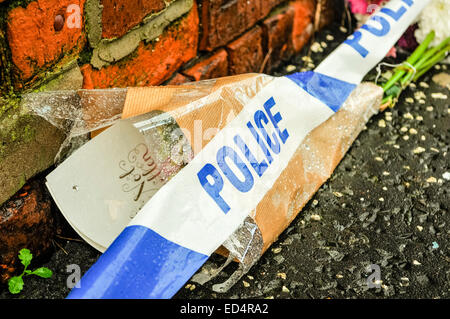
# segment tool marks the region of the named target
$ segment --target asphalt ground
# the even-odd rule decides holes
[[[369,298],[448,298],[450,289],[449,216],[450,199],[449,194],[449,123],[448,89],[432,80],[437,74],[448,73],[447,65],[442,64],[432,70],[415,85],[405,90],[395,108],[373,117],[340,164],[329,181],[325,183],[289,227],[241,280],[225,294],[212,292],[212,285],[226,280],[236,268],[235,264],[228,267],[213,281],[203,286],[190,282],[176,294],[175,299],[221,299],[272,298],[276,299]],[[46,266],[54,271],[53,278],[26,277],[23,291],[18,295],[12,296],[5,286],[0,287],[0,299],[61,299],[67,296],[68,265],[79,265],[83,274],[101,255],[79,238],[64,221],[55,207],[63,231],[54,241],[54,249],[49,255],[34,262],[31,267]],[[313,68],[342,41],[352,30],[344,31],[337,23],[328,27],[318,35],[314,42],[318,43],[304,49],[302,53],[281,67],[274,75],[281,75]],[[368,278],[378,272],[369,266],[379,267],[379,280],[373,288],[368,284]],[[385,60],[391,63],[402,62],[406,56],[400,52],[398,58]],[[218,264],[224,261],[223,257],[213,255],[210,260]],[[376,74],[373,70],[366,79],[373,81]],[[310,53],[311,62],[305,58]]]

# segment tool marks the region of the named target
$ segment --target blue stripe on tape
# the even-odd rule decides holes
[[[335,112],[337,112],[346,100],[350,94],[356,87],[356,85],[343,81],[312,71],[308,71],[306,72],[296,73],[286,76],[289,78],[311,95],[320,100],[333,110]]]
[[[201,254],[178,245],[166,239],[150,229],[142,226],[129,226],[123,231],[108,249],[80,280],[80,288],[74,288],[69,295],[68,299],[154,299],[171,298],[207,260],[208,256]]]

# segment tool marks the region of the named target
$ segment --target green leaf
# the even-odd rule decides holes
[[[31,272],[30,274],[36,275],[43,278],[50,278],[52,276],[53,272],[49,269],[45,267],[41,267]]]
[[[386,96],[398,96],[401,92],[401,87],[397,86],[392,86],[392,87],[388,89],[385,93],[386,93]]]
[[[12,277],[8,282],[9,291],[13,294],[17,294],[21,291],[22,291],[24,284],[23,280],[21,276],[17,277]]]
[[[33,256],[30,251],[31,250],[25,249],[20,250],[20,251],[18,256],[24,266],[26,267],[30,264],[33,257]]]

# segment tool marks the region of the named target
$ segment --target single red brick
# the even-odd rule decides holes
[[[189,78],[179,73],[177,73],[173,75],[172,78],[165,83],[167,85],[178,85],[191,82],[193,81]]]
[[[14,196],[0,207],[0,282],[4,282],[10,278],[16,271],[22,271],[23,267],[17,259],[17,255],[21,249],[25,248],[29,249],[34,256],[39,256],[47,252],[52,246],[51,240],[55,234],[56,229],[55,224],[55,220],[51,212],[51,203],[43,188],[41,182],[35,180],[27,184]]]
[[[102,16],[103,36],[105,38],[111,38],[120,37],[128,32],[132,28],[142,22],[143,18],[152,13],[158,12],[165,8],[166,5],[164,0],[137,0],[132,1],[126,0],[102,0],[103,10]]]
[[[202,37],[200,44],[200,49],[205,50],[212,51],[216,48],[225,45],[232,40],[256,24],[260,20],[267,16],[272,8],[284,1],[282,0],[202,0],[202,8],[201,19],[203,28]]]
[[[220,49],[219,51],[212,55],[212,56],[197,63],[182,73],[193,78],[197,81],[207,79],[211,79],[226,76],[228,75],[228,66],[227,53],[224,49]]]
[[[229,44],[226,48],[228,53],[229,71],[230,75],[233,75],[246,73],[259,72],[264,59],[264,55],[262,45],[262,27],[256,26],[234,41]]]
[[[239,11],[242,15],[243,30],[241,32],[250,28],[256,24],[263,16],[262,11],[264,2],[268,1],[260,0],[253,1],[243,0],[238,0]],[[271,10],[269,9],[268,13]]]
[[[202,38],[200,42],[200,49],[205,50],[209,50],[211,51],[217,47],[224,45],[240,33],[243,28],[243,23],[242,16],[239,11],[238,0],[219,0],[215,1],[209,0],[204,0],[202,3],[201,21],[203,29],[202,30]]]
[[[284,2],[286,1],[284,0],[260,0],[261,2],[261,10],[260,14],[261,14],[260,18],[262,18],[266,17],[270,13],[272,9]]]
[[[291,41],[294,17],[294,10],[289,6],[285,6],[285,7],[277,11],[266,19],[262,24],[264,33],[264,36],[268,58],[265,69],[265,73],[279,66],[284,61],[286,61],[292,57],[293,53],[292,41]]]
[[[159,38],[159,41],[146,44],[142,41],[135,53],[114,64],[104,67],[99,70],[94,69],[91,65],[82,66],[82,71],[84,78],[84,82],[83,87],[88,89],[97,88],[144,86],[158,85],[166,80],[181,66],[196,56],[197,52],[198,36],[198,15],[196,6],[194,5],[190,12],[177,23],[168,27]]]
[[[290,6],[294,12],[294,18],[292,36],[292,42],[293,48],[295,52],[299,52],[303,47],[309,40],[313,32],[313,18],[315,11],[315,0],[298,0],[290,2]]]
[[[26,8],[16,7],[9,12],[7,18],[7,34],[13,63],[16,69],[17,74],[21,80],[28,80],[42,68],[47,67],[58,61],[71,53],[75,55],[81,51],[85,43],[85,36],[83,32],[83,11],[85,0],[62,0],[58,1],[48,0],[38,0],[30,3]],[[64,18],[64,23],[60,31],[55,31],[55,19],[59,14]]]

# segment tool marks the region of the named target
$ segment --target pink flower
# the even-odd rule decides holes
[[[380,0],[346,0],[349,2],[351,9],[352,13],[356,14],[369,15],[373,13],[373,11],[370,6],[371,4],[380,5],[386,1]]]
[[[387,53],[386,57],[391,57],[396,58],[397,56],[397,51],[395,47],[392,47],[388,53]]]
[[[367,14],[367,10],[368,2],[367,4],[366,0],[348,0],[349,4],[350,4],[351,12],[355,14],[355,13],[360,14]]]

